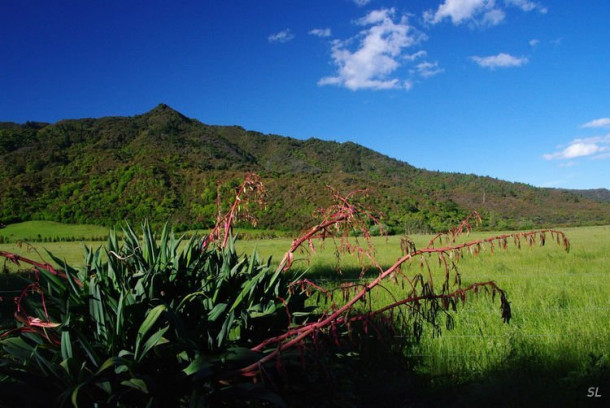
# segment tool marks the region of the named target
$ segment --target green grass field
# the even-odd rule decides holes
[[[422,341],[407,351],[415,363],[415,370],[436,384],[438,393],[445,394],[448,403],[468,405],[469,398],[486,405],[503,405],[507,401],[516,406],[579,406],[596,402],[587,397],[590,387],[602,387],[610,397],[610,226],[565,229],[571,243],[571,251],[567,253],[552,241],[543,246],[523,246],[521,250],[511,245],[506,251],[496,249],[493,255],[488,250],[477,256],[467,256],[459,262],[464,287],[471,283],[492,280],[508,293],[513,313],[510,324],[502,323],[499,301],[493,302],[485,296],[472,297],[454,314],[455,328],[434,338],[431,330],[425,331]],[[360,272],[359,264],[354,258],[344,257],[341,264],[344,274],[338,275],[334,244],[326,242],[326,248],[310,259],[308,275],[335,282],[356,279]],[[386,268],[400,256],[399,237],[390,237],[386,243],[383,238],[374,238],[378,261]],[[278,247],[287,248],[289,241],[256,243],[260,253],[279,256]],[[373,301],[381,305],[391,303],[391,297],[382,291]],[[427,245],[430,236],[414,236],[418,248]],[[390,282],[386,287],[396,296],[400,298],[400,288]],[[496,233],[476,233],[462,240],[483,238]],[[419,261],[410,266],[411,276],[419,272]],[[253,243],[241,243],[246,251],[252,251]],[[303,255],[300,267],[306,267],[307,263]]]
[[[572,246],[569,254],[553,242],[547,242],[546,246],[522,247],[521,251],[510,244],[507,251],[496,249],[494,256],[487,250],[477,256],[466,256],[458,263],[464,285],[479,281],[493,280],[506,291],[513,310],[513,317],[509,324],[502,323],[498,300],[494,303],[485,296],[471,298],[454,314],[455,328],[433,338],[431,330],[425,330],[422,341],[406,350],[414,372],[426,380],[427,391],[418,390],[423,405],[440,399],[451,406],[476,405],[523,406],[589,406],[593,402],[608,401],[610,394],[610,226],[565,229]],[[343,256],[339,265],[333,241],[326,241],[311,258],[303,254],[297,256],[295,266],[326,285],[332,286],[341,281],[357,279],[362,267],[354,257]],[[291,239],[238,241],[240,251],[250,254],[255,248],[262,257],[272,256],[276,263],[291,244]],[[379,263],[386,268],[401,255],[399,237],[373,238]],[[46,248],[76,266],[82,261],[82,242],[38,244],[37,249]],[[36,255],[25,248],[0,244],[0,251],[16,252],[36,259]],[[597,387],[603,399],[592,399],[587,397],[590,387]],[[424,247],[430,237],[421,235],[413,237],[418,247]],[[400,286],[389,283],[385,286],[396,296],[400,296]],[[391,301],[388,294],[372,298],[380,305]],[[466,240],[489,236],[495,233],[475,233]],[[411,275],[419,272],[419,263],[415,262],[409,269]]]
[[[58,242],[106,241],[108,235],[109,229],[105,227],[95,225],[73,224],[67,224],[50,221],[27,221],[25,222],[11,224],[0,229],[0,244],[5,243],[17,243],[21,241],[41,243]],[[240,228],[236,230],[246,240],[282,237],[289,235],[286,231],[276,230],[260,230],[249,228]],[[200,233],[203,231],[187,231],[188,234]],[[120,232],[120,226],[116,230]]]
[[[15,224],[11,224],[0,230],[0,237],[10,240],[11,244],[20,241],[34,241],[67,239],[72,240],[83,240],[100,239],[107,236],[108,232],[108,228],[94,225],[77,225],[65,224],[49,221],[29,221]]]

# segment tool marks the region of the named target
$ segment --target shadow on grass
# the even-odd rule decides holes
[[[501,367],[474,376],[466,374],[461,378],[459,373],[442,377],[434,377],[416,372],[420,362],[406,359],[397,353],[380,347],[349,358],[344,354],[326,356],[325,364],[305,373],[297,366],[292,372],[301,372],[300,376],[286,377],[287,386],[278,392],[290,407],[437,407],[583,407],[610,406],[610,364],[593,357],[584,370],[578,362],[562,361],[560,357],[556,362],[542,361],[536,357],[508,361]]]
[[[573,407],[610,406],[610,365],[605,356],[591,356],[584,368],[581,362],[563,360],[560,355],[553,361],[535,356],[527,358],[516,358],[507,362],[502,366],[464,381],[457,378],[428,378],[428,394],[423,401],[426,405],[438,405],[454,407],[488,406],[503,407]]]
[[[555,356],[523,355],[517,351],[500,365],[492,369],[476,373],[465,371],[439,376],[427,375],[423,359],[403,356],[415,354],[403,349],[401,351],[380,341],[374,341],[364,349],[354,350],[342,350],[327,354],[323,359],[324,363],[309,370],[293,367],[300,375],[290,379],[285,389],[278,391],[290,406],[299,407],[315,406],[320,407],[479,407],[579,407],[610,406],[610,352],[604,355],[589,355],[586,361],[575,361],[566,347],[566,353],[559,353]],[[306,277],[328,288],[345,280],[359,280],[362,270],[358,267],[343,268],[341,275],[334,268],[314,266],[308,270]],[[376,278],[379,270],[368,268],[364,279]]]

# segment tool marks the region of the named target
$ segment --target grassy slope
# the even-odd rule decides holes
[[[498,302],[493,303],[484,297],[468,302],[455,314],[455,330],[444,332],[441,337],[432,338],[430,330],[425,331],[422,342],[408,351],[415,363],[414,369],[427,380],[432,392],[419,394],[424,403],[436,402],[439,397],[450,406],[471,405],[473,400],[481,404],[516,406],[586,405],[593,402],[585,397],[589,387],[599,386],[606,394],[610,394],[610,328],[607,321],[610,308],[610,272],[607,266],[610,262],[610,227],[585,227],[566,230],[573,247],[569,254],[550,241],[545,248],[510,248],[507,252],[497,250],[493,256],[486,252],[477,257],[466,256],[459,264],[464,284],[476,281],[493,280],[507,292],[513,308],[513,318],[510,324],[502,324]],[[321,280],[337,281],[356,278],[360,271],[359,262],[346,256],[342,261],[343,275],[337,275],[333,244],[328,242],[311,258],[309,274]],[[249,254],[256,247],[261,256],[272,256],[276,263],[290,244],[290,239],[239,241],[240,249]],[[400,254],[398,237],[391,237],[386,244],[383,238],[374,238],[382,266],[390,265]],[[82,260],[82,245],[78,243],[50,243],[42,245],[75,264]],[[424,247],[429,237],[421,235],[414,237],[419,247]],[[0,250],[25,250],[0,244]],[[410,268],[412,275],[420,269],[418,261]],[[380,304],[390,300],[382,297],[373,299]],[[304,255],[298,267],[307,268]],[[389,290],[398,291],[399,287],[389,284]]]
[[[72,224],[66,224],[49,221],[28,221],[26,222],[11,224],[0,230],[0,236],[10,239],[11,243],[19,240],[28,241],[36,241],[44,238],[51,239],[56,238],[90,240],[96,237],[105,237],[108,233],[108,228],[94,225]]]
[[[72,241],[104,241],[107,239],[109,228],[97,225],[75,224],[69,224],[50,221],[24,221],[26,222],[14,223],[0,229],[0,237],[9,240],[8,243],[17,243],[18,241],[37,242],[52,242],[53,240]],[[236,228],[235,230],[242,238],[247,240],[265,238],[285,237],[290,235],[290,232],[270,229]],[[209,231],[200,229],[186,231],[187,234],[200,234],[204,231]],[[120,225],[115,229],[120,232]]]

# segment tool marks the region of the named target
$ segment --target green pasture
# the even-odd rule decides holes
[[[432,330],[425,330],[421,342],[407,349],[412,370],[425,379],[432,392],[421,396],[423,404],[440,395],[450,405],[468,405],[471,400],[487,405],[510,406],[585,406],[595,401],[587,398],[589,387],[598,387],[607,400],[610,396],[610,226],[564,229],[572,245],[569,254],[549,239],[544,247],[523,245],[520,251],[510,243],[507,251],[495,249],[493,256],[488,248],[477,256],[467,255],[458,262],[463,285],[492,280],[507,293],[514,315],[508,325],[502,322],[499,303],[484,295],[472,296],[452,314],[456,324],[454,330],[444,330],[440,336],[433,336]],[[299,253],[295,258],[295,267],[325,287],[333,287],[342,282],[358,280],[364,266],[366,280],[377,273],[370,262],[363,265],[353,256],[343,254],[337,258],[338,243],[328,242],[314,242],[316,253]],[[271,256],[277,263],[291,244],[291,239],[239,240],[238,249],[250,255],[255,250],[264,258]],[[401,254],[399,237],[374,237],[371,242],[376,249],[376,259],[384,269],[391,266]],[[82,261],[83,242],[36,243],[35,246],[44,258],[43,247],[76,266]],[[403,286],[388,282],[384,289],[370,295],[377,306],[382,306],[401,296]],[[0,250],[14,252],[36,259],[38,255],[30,249],[12,244],[2,244]],[[429,262],[436,281],[440,284],[442,275],[436,257],[429,257]],[[410,276],[420,273],[420,259],[402,269]],[[418,248],[426,246],[430,236],[412,236]],[[495,235],[500,233],[476,233],[461,240],[471,240]],[[360,243],[366,247],[367,241],[360,239]],[[103,244],[95,241],[94,246]]]
[[[49,221],[28,221],[9,225],[0,230],[0,237],[12,243],[23,241],[64,240],[84,240],[101,239],[107,236],[108,232],[108,228],[94,225],[74,224],[66,224]]]
[[[10,224],[0,229],[0,244],[26,242],[35,243],[64,242],[103,241],[107,239],[109,228],[96,225],[74,224],[68,224],[50,221],[27,221],[19,223]],[[289,235],[286,231],[276,230],[261,230],[249,228],[238,228],[236,230],[244,240],[263,239],[282,237]],[[202,233],[202,231],[191,230],[186,232],[188,234]],[[116,229],[120,232],[120,226]]]

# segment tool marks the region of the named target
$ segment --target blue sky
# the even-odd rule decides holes
[[[162,102],[207,124],[240,125],[247,129],[305,139],[315,137],[326,140],[353,141],[421,168],[484,175],[546,187],[585,188],[610,187],[610,2],[603,0],[419,0],[356,0],[94,1],[22,1],[0,1],[0,121],[44,121],[113,115],[130,116],[145,112]]]

